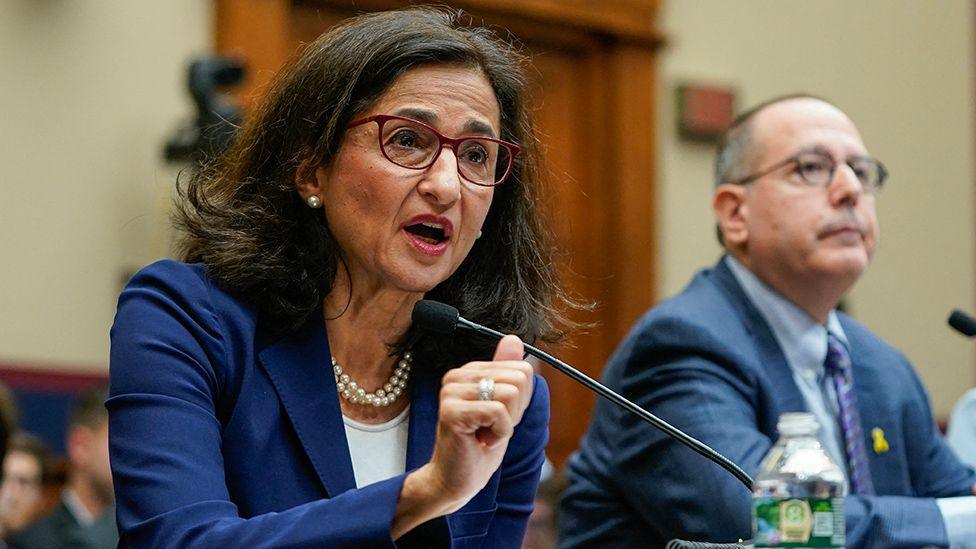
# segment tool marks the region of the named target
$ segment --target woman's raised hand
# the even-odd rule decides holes
[[[429,519],[452,512],[460,508],[485,486],[501,463],[509,442],[531,399],[533,388],[533,368],[522,359],[524,352],[523,344],[517,336],[509,335],[499,340],[492,362],[472,362],[447,372],[443,377],[439,400],[439,415],[435,445],[430,462],[406,477],[394,526],[394,537]]]
[[[509,441],[531,398],[533,378],[533,368],[522,359],[524,352],[523,344],[516,336],[510,335],[499,340],[492,362],[473,362],[445,373],[442,383],[437,439],[431,461],[436,474],[433,480],[441,484],[445,492],[463,505],[482,488],[501,463]],[[482,378],[493,381],[493,397],[489,400],[480,400],[480,386]]]

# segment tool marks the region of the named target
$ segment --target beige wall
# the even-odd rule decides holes
[[[174,171],[161,163],[161,146],[179,119],[192,113],[182,85],[186,60],[210,50],[212,37],[211,4],[204,0],[91,0],[82,2],[55,0],[2,0],[0,8],[0,216],[0,362],[23,361],[96,369],[107,366],[108,334],[123,273],[159,255],[166,246],[159,219],[165,215],[161,206],[172,185]]]
[[[674,0],[664,3],[663,27],[670,44],[661,56],[660,137],[660,296],[678,292],[697,269],[713,262],[720,253],[713,234],[710,198],[712,148],[679,141],[674,130],[673,89],[677,82],[691,80],[732,85],[742,108],[777,95],[803,90],[832,99],[854,119],[871,151],[887,164],[893,175],[878,204],[883,239],[871,269],[848,297],[852,313],[912,358],[929,388],[937,415],[946,415],[957,397],[973,384],[976,367],[972,344],[949,331],[944,321],[952,307],[974,308],[973,79],[972,5],[964,0],[921,2],[915,0],[825,1],[772,0],[702,1]]]

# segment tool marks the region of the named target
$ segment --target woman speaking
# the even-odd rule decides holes
[[[139,271],[122,293],[111,335],[110,443],[122,547],[517,547],[531,509],[547,439],[548,393],[544,383],[523,360],[522,340],[559,338],[566,324],[553,305],[566,299],[556,286],[547,235],[534,209],[538,185],[534,140],[526,108],[521,56],[487,29],[466,24],[457,13],[427,8],[360,16],[321,36],[279,75],[231,150],[181,187],[176,220],[182,231],[182,262],[162,261]],[[457,306],[467,318],[513,333],[496,344],[474,336],[427,336],[411,326],[411,308],[424,297]]]

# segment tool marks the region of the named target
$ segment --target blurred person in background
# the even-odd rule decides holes
[[[6,537],[12,533],[19,531],[38,518],[43,509],[43,484],[48,476],[48,449],[40,439],[26,432],[17,432],[11,439],[2,464],[3,477],[0,483],[0,537]]]
[[[104,405],[107,391],[101,387],[81,393],[70,415],[65,444],[68,463],[67,482],[61,494],[60,502],[53,513],[8,538],[9,546],[21,549],[54,549],[58,548],[105,549],[117,547],[118,537],[115,521],[113,485],[108,452],[108,415]]]

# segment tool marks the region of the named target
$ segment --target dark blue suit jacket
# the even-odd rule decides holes
[[[122,547],[391,547],[390,527],[405,474],[357,490],[330,364],[330,353],[322,314],[313,314],[302,328],[282,337],[273,337],[261,326],[255,311],[219,288],[200,266],[164,261],[141,270],[122,293],[112,334],[110,396],[110,446]],[[458,512],[426,523],[396,542],[398,547],[518,547],[534,500],[548,432],[548,390],[537,376],[532,401],[509,444],[503,464],[485,488]],[[440,374],[414,365],[406,469],[413,470],[429,461],[435,438]]]
[[[773,333],[722,261],[713,269],[700,272],[682,293],[647,312],[615,352],[604,373],[605,382],[635,402],[719,451],[755,476],[760,461],[777,438],[776,423],[782,413],[807,409]],[[751,492],[727,472],[608,403],[600,401],[580,450],[571,458],[568,470],[570,484],[563,501],[560,519],[560,547],[655,547],[675,538],[717,542],[751,538]],[[956,458],[937,433],[924,388],[906,358],[843,313],[839,318],[850,344],[854,378],[869,455],[871,473],[878,497],[851,496],[846,499],[847,547],[918,547],[948,543],[935,497],[970,495],[976,476]],[[889,451],[876,453],[869,435],[874,427],[883,428]]]

